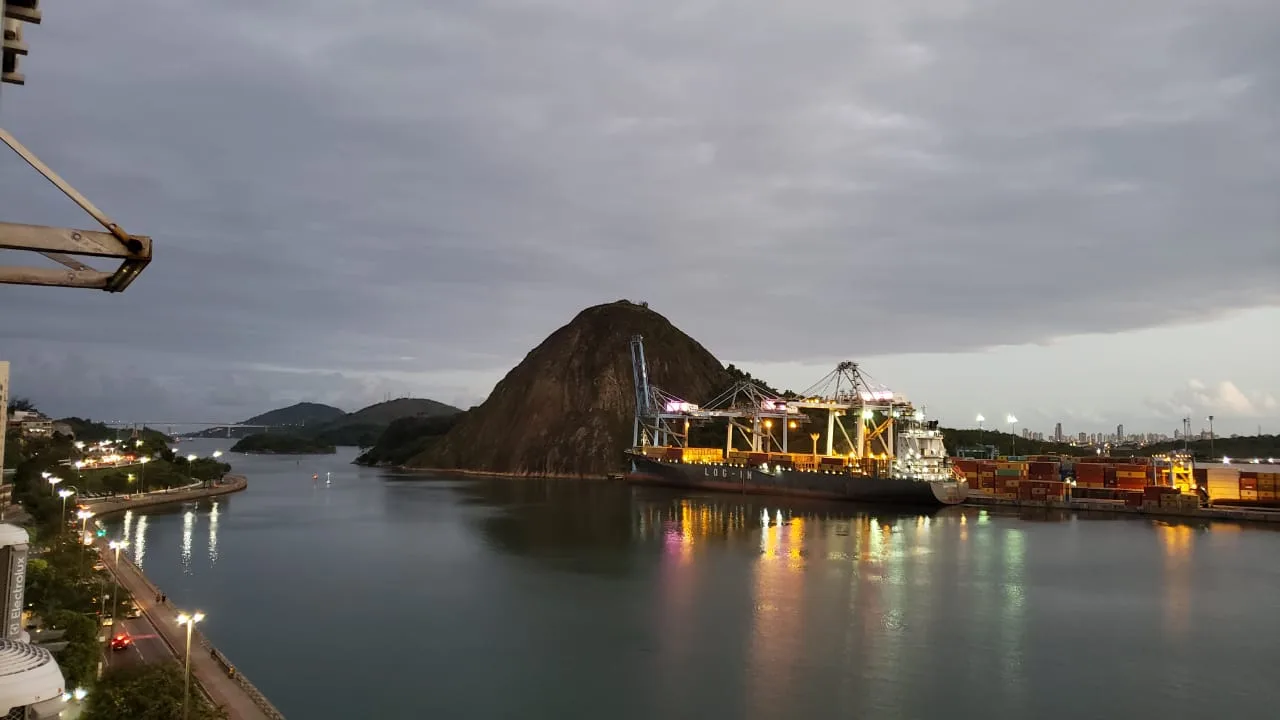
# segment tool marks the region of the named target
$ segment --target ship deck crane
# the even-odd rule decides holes
[[[152,242],[149,237],[129,234],[7,131],[0,127],[0,140],[96,221],[104,230],[86,230],[0,222],[0,250],[14,250],[41,256],[63,266],[63,268],[0,264],[0,284],[15,284],[100,289],[110,292],[120,292],[126,289],[147,266],[152,258]],[[0,25],[3,44],[0,53],[0,84],[24,85],[26,77],[18,70],[19,58],[28,54],[28,47],[23,40],[23,23],[38,24],[42,19],[38,0],[0,0]],[[110,271],[96,270],[78,258],[103,258],[121,261],[119,266]]]

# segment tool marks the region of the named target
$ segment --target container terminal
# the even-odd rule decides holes
[[[1270,522],[1280,522],[1280,465],[1197,464],[1189,454],[1171,453],[1150,458],[1142,457],[1115,458],[1111,457],[1008,456],[990,460],[952,458],[953,469],[967,480],[970,488],[966,504],[1023,507],[1048,507]]]

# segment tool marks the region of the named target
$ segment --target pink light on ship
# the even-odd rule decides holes
[[[682,401],[669,401],[664,405],[665,412],[670,413],[689,412],[696,411],[699,407],[698,405]]]

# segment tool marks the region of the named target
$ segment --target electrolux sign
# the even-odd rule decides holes
[[[24,605],[25,573],[26,575],[28,547],[24,544],[6,547],[3,551],[5,555],[9,585],[4,601],[5,607],[4,639],[19,640],[22,632],[22,616]]]

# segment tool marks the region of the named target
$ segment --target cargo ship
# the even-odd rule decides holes
[[[741,381],[704,405],[692,404],[650,385],[641,337],[631,340],[636,397],[636,410],[632,447],[626,451],[627,471],[624,476],[627,482],[719,491],[921,506],[955,505],[964,501],[968,491],[968,480],[951,465],[938,424],[905,398],[869,382],[855,362],[845,362],[799,396],[778,397],[750,380]],[[792,452],[791,440],[809,441],[809,452]],[[707,438],[723,437],[723,446],[710,447]]]

